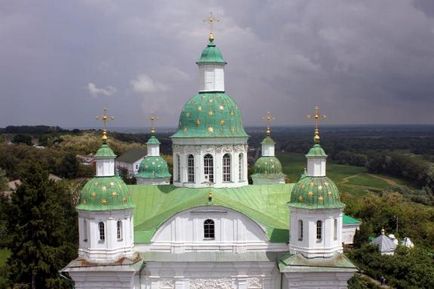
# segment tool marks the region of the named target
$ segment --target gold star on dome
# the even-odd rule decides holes
[[[313,114],[309,115],[307,115],[307,118],[313,120],[315,124],[314,138],[314,142],[318,144],[320,142],[319,125],[321,121],[327,118],[327,116],[320,113],[320,109],[319,106],[315,106]]]
[[[114,120],[114,117],[108,115],[108,111],[107,108],[104,108],[103,110],[103,114],[99,116],[96,117],[96,119],[102,121],[103,123],[103,130],[102,139],[104,143],[107,141],[107,126],[108,122]]]

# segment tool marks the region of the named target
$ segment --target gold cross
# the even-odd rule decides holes
[[[307,118],[313,120],[315,124],[314,141],[315,143],[319,143],[320,141],[319,129],[319,125],[321,121],[327,118],[327,116],[320,113],[320,109],[319,106],[316,106],[315,105],[313,114],[307,115]]]
[[[105,143],[107,139],[107,123],[110,121],[114,120],[114,117],[108,115],[108,111],[107,108],[104,108],[103,110],[103,114],[99,116],[96,117],[96,119],[102,121],[103,123],[103,132],[102,139]]]
[[[207,18],[203,20],[203,22],[207,22],[209,25],[209,31],[210,29],[209,36],[209,40],[211,43],[214,39],[213,28],[214,30],[214,23],[216,22],[220,22],[220,19],[215,18],[212,13],[211,11],[210,14]]]
[[[151,114],[149,118],[149,119],[151,123],[151,131],[150,129],[151,134],[155,134],[156,133],[155,122],[155,121],[159,120],[159,118],[155,113],[151,113]]]
[[[271,125],[273,120],[275,120],[275,117],[270,113],[272,112],[267,112],[265,116],[262,119],[266,122],[267,128],[266,132],[267,136],[270,136],[271,132]]]

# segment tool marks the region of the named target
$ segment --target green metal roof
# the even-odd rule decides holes
[[[316,157],[320,156],[323,157],[327,157],[326,153],[325,152],[319,144],[315,144],[309,151],[306,155],[306,157]]]
[[[79,202],[76,208],[80,210],[99,211],[105,211],[132,208],[134,207],[129,193],[128,188],[121,178],[117,176],[111,177],[94,177],[87,182],[81,191],[80,194]]]
[[[185,104],[180,116],[178,130],[171,138],[205,138],[228,137],[240,137],[247,138],[248,136],[243,128],[240,110],[234,100],[227,94],[219,92],[209,92],[205,93],[200,93],[194,96]]]
[[[116,159],[118,162],[122,162],[131,164],[139,160],[145,156],[146,156],[147,152],[147,151],[145,148],[141,147],[137,148],[134,148],[127,151],[120,156]]]
[[[282,175],[282,166],[280,162],[277,157],[273,156],[263,156],[259,158],[258,158],[256,162],[255,161],[254,170],[255,174],[264,174],[268,175],[270,174],[277,175],[275,174]]]
[[[344,223],[349,225],[353,224],[356,225],[361,224],[361,220],[357,219],[347,215],[344,215],[343,217],[343,221]]]
[[[275,143],[275,142],[270,136],[266,136],[262,142],[261,143],[261,144],[274,145]]]
[[[236,188],[182,188],[171,185],[127,185],[135,206],[134,214],[135,232],[135,244],[149,243],[160,226],[177,213],[200,206],[219,206],[226,207],[243,214],[260,224],[266,229],[266,233],[271,242],[276,243],[283,243],[288,242],[289,236],[289,209],[287,204],[290,199],[291,191],[294,184],[275,184],[271,185],[252,185]],[[212,203],[208,202],[208,192],[212,192]]]
[[[218,64],[226,64],[220,51],[213,42],[214,41],[209,41],[207,47],[203,50],[199,60],[195,63],[200,64],[213,64],[217,63]]]
[[[288,253],[281,258],[279,262],[279,266],[280,272],[298,272],[302,271],[307,272],[321,272],[346,271],[356,271],[357,269],[353,263],[343,254],[338,254],[331,258],[306,258],[300,254],[290,254]]]
[[[327,177],[317,177],[303,176],[295,185],[291,195],[291,200],[289,205],[293,207],[305,208],[310,209],[333,208],[342,208],[345,206],[340,200],[340,196],[339,191],[337,187],[334,182]]]
[[[160,142],[156,137],[152,135],[147,142],[147,144],[158,145],[160,144]]]
[[[164,178],[171,177],[171,174],[169,172],[167,163],[162,156],[146,156],[142,161],[140,164],[139,171],[136,177],[143,178]]]
[[[101,145],[101,146],[97,151],[95,155],[96,158],[115,158],[116,156],[112,150],[109,146],[109,145],[105,143]]]

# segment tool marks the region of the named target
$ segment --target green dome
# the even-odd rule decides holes
[[[254,169],[255,174],[262,174],[271,175],[282,174],[282,166],[280,162],[276,157],[272,156],[262,156],[255,162]]]
[[[342,208],[345,206],[340,200],[340,194],[338,189],[334,182],[327,177],[315,177],[303,176],[294,186],[291,195],[291,199],[289,205],[293,207],[305,208],[309,208],[313,209],[318,208]]]
[[[275,143],[273,139],[269,136],[266,136],[262,142],[261,143],[261,144],[270,145],[274,145]]]
[[[316,157],[320,156],[323,157],[327,157],[326,153],[325,152],[319,144],[315,144],[309,151],[306,156],[307,157]]]
[[[212,41],[210,41],[207,46],[202,52],[200,59],[195,63],[200,64],[208,64],[206,63],[212,64],[217,63],[226,64],[220,51]]]
[[[139,171],[136,177],[143,178],[164,178],[171,177],[171,174],[169,172],[167,162],[160,156],[146,156],[141,162],[139,167]]]
[[[227,137],[248,137],[243,127],[240,110],[234,100],[227,94],[219,92],[209,92],[205,93],[200,93],[194,96],[185,104],[180,116],[178,130],[171,138],[186,138],[195,137],[204,138]]]
[[[159,145],[160,143],[160,142],[156,137],[152,135],[147,142],[147,144],[155,145]]]
[[[82,210],[96,211],[115,210],[125,209],[134,207],[127,187],[121,178],[117,176],[111,177],[96,177],[90,180],[85,184],[80,193],[79,204],[77,205],[77,209]]]
[[[96,158],[115,158],[116,156],[112,150],[108,145],[108,144],[103,143],[101,146],[98,150],[95,155]]]

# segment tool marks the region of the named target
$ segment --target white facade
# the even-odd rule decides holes
[[[290,238],[289,249],[292,254],[300,253],[307,258],[328,258],[343,252],[342,243],[342,214],[341,209],[304,209],[291,207],[290,212],[291,210]]]
[[[226,252],[239,253],[259,251],[283,251],[287,250],[287,244],[282,244],[270,243],[267,236],[264,228],[254,221],[242,214],[228,208],[213,206],[199,207],[178,213],[163,224],[155,234],[150,246],[136,246],[136,250],[141,251],[152,251],[178,253],[193,252]],[[210,220],[214,223],[214,237],[205,236],[205,221]]]
[[[142,158],[141,158],[137,160],[132,163],[123,162],[119,161],[116,161],[116,167],[118,171],[118,173],[120,169],[124,169],[128,171],[129,176],[133,176],[137,174],[139,170],[140,164],[144,158],[143,156]]]
[[[96,162],[96,175],[99,176],[113,176],[115,173],[114,169],[115,165],[114,166],[115,162],[114,156],[112,159],[97,159]]]
[[[224,73],[224,64],[199,64],[199,92],[225,92]]]
[[[173,173],[174,185],[180,187],[189,187],[193,188],[208,187],[238,187],[248,185],[247,141],[244,137],[237,139],[207,139],[203,140],[199,139],[173,139],[173,165],[174,169]],[[226,165],[226,176],[224,176],[224,163],[223,159],[225,155],[229,155],[229,169]],[[206,167],[205,159],[206,155],[211,161],[212,170]]]
[[[105,211],[79,211],[78,221],[79,225],[79,249],[78,253],[80,257],[92,262],[106,263],[115,261],[121,256],[131,256],[133,253],[134,228],[132,214],[132,209],[123,209],[125,210]]]
[[[275,156],[275,145],[273,144],[262,144],[262,148],[261,153],[262,151],[262,156]]]
[[[160,148],[159,144],[147,144],[147,156],[160,156]]]
[[[354,236],[356,232],[356,230],[359,230],[360,228],[360,224],[346,224],[348,225],[343,225],[342,232],[342,240],[343,244],[348,245],[352,245],[354,241]]]
[[[311,176],[318,177],[326,176],[326,157],[317,157],[319,156],[313,157],[309,157],[308,155],[307,160],[307,176]]]

